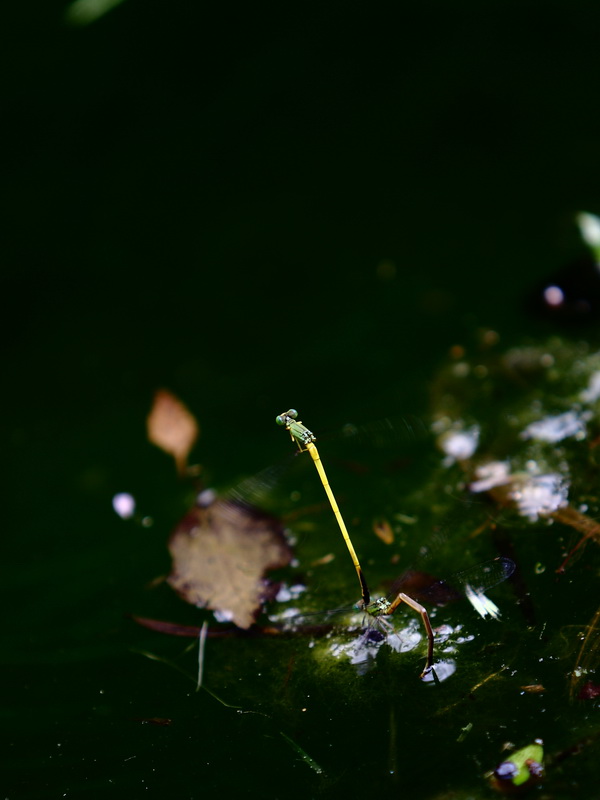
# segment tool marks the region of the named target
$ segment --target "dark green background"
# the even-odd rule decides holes
[[[87,28],[68,26],[60,3],[19,6],[5,12],[1,77],[4,125],[2,252],[5,496],[2,578],[4,622],[6,798],[140,796],[172,790],[174,797],[201,797],[227,787],[251,796],[312,796],[324,787],[297,783],[306,765],[290,767],[292,751],[252,717],[229,712],[207,697],[189,697],[178,673],[130,654],[130,648],[157,650],[156,638],[121,618],[132,609],[169,619],[188,613],[176,599],[147,600],[144,585],[169,567],[164,543],[186,500],[166,458],[145,443],[144,421],[154,389],[166,385],[184,399],[199,419],[204,433],[195,456],[224,484],[278,459],[284,446],[272,418],[291,404],[324,425],[400,412],[427,415],[427,383],[452,344],[473,341],[479,327],[495,328],[506,345],[546,336],[557,323],[529,316],[523,303],[532,286],[581,252],[572,218],[574,210],[600,210],[600,115],[597,99],[599,13],[595,2],[415,4],[228,5],[128,1]],[[155,524],[149,529],[123,524],[109,507],[114,491],[131,490]],[[180,724],[158,729],[131,721],[143,717],[172,717]],[[357,730],[375,735],[359,693]],[[446,784],[429,787],[421,774],[415,796],[428,796]],[[349,729],[332,726],[331,741],[343,742]],[[352,780],[338,767],[336,777],[348,792]],[[257,709],[261,690],[253,685],[249,706]],[[596,337],[594,320],[581,335]]]

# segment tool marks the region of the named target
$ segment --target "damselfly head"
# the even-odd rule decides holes
[[[289,410],[281,414],[276,417],[276,424],[283,426],[289,425],[290,421],[297,419],[298,413],[295,409],[289,409]]]

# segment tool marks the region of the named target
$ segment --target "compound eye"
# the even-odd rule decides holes
[[[283,415],[278,415],[276,418],[276,424],[280,425],[284,425],[285,424],[285,420]]]
[[[297,410],[293,409],[290,409],[287,413],[287,415],[291,417],[292,419],[296,419],[298,417],[298,413]]]

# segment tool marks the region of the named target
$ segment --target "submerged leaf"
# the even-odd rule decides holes
[[[187,457],[199,434],[199,426],[194,416],[180,400],[170,392],[164,389],[156,392],[151,410],[147,418],[147,432],[149,441],[174,457],[178,472],[184,475],[187,465]]]
[[[206,607],[216,611],[245,630],[252,625],[263,601],[273,593],[264,579],[266,571],[286,566],[291,560],[292,552],[284,537],[281,527],[274,519],[243,507],[217,501],[206,508],[195,508],[185,516],[171,536],[169,547],[173,562],[168,581],[184,600],[199,607]]]
[[[536,739],[533,743],[514,752],[509,759],[501,763],[490,776],[493,788],[504,794],[513,794],[517,791],[522,791],[540,783],[544,776],[544,753],[542,740]]]

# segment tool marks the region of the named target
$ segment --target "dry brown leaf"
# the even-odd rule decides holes
[[[384,519],[378,519],[373,522],[373,532],[387,545],[391,545],[394,541],[394,532],[388,521]]]
[[[179,474],[185,474],[187,466],[187,458],[199,434],[199,426],[194,416],[180,400],[168,390],[158,390],[155,394],[152,408],[147,418],[147,433],[149,441],[174,457]]]
[[[169,548],[173,560],[168,582],[186,601],[199,607],[205,607],[225,613],[238,627],[246,629],[252,625],[264,599],[270,595],[268,584],[263,579],[267,571],[285,566],[291,561],[292,553],[279,524],[271,518],[243,507],[217,501],[207,508],[195,508],[185,516],[171,536]]]

